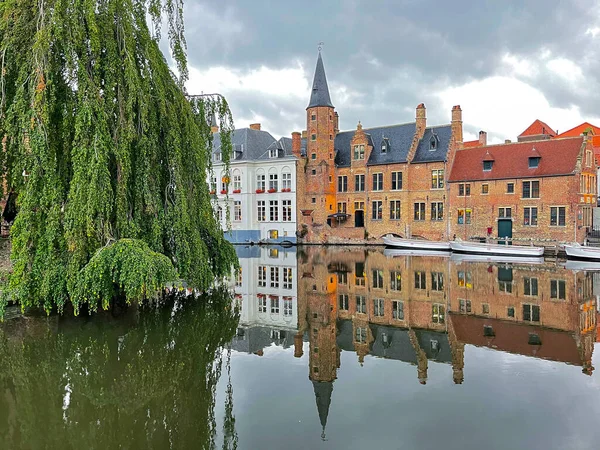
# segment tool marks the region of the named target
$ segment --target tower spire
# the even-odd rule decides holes
[[[321,437],[324,441],[326,437],[325,432],[333,388],[333,382],[323,382],[313,381],[314,390],[316,399],[317,408],[321,425],[322,425],[322,432]]]
[[[325,107],[334,107],[331,101],[326,77],[320,49],[319,50],[318,57],[314,77],[311,95],[308,107],[307,108],[327,106]]]

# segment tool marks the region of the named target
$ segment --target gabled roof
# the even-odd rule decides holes
[[[269,132],[249,128],[235,129],[232,135],[232,143],[235,152],[232,156],[232,161],[244,161],[265,160],[269,159],[269,150],[273,148],[277,148],[281,150],[280,156],[293,156],[292,149],[291,139],[286,137],[281,138],[277,141]],[[218,153],[221,151],[220,144],[220,133],[213,134],[213,153]]]
[[[442,126],[426,128],[423,137],[419,143],[413,159],[411,163],[416,163],[445,161],[447,154],[452,134],[451,125],[444,125]],[[435,149],[430,149],[430,142],[432,138],[436,138],[437,144]]]
[[[548,125],[544,122],[537,119],[525,130],[517,137],[531,136],[546,135],[552,137],[556,135],[555,131]]]
[[[450,182],[538,177],[562,175],[570,175],[574,173],[583,141],[582,137],[555,139],[513,143],[457,150],[449,180]],[[483,171],[483,161],[488,152],[494,156],[494,163],[491,171]],[[529,157],[539,155],[540,159],[538,168],[529,168]]]
[[[310,99],[308,108],[324,106],[330,107],[334,107],[331,101],[322,58],[319,51]]]
[[[574,137],[579,136],[583,133],[590,128],[592,129],[594,135],[600,135],[600,127],[595,126],[587,122],[585,122],[579,125],[556,136],[556,138],[569,137]]]

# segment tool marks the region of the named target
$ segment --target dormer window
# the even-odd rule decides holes
[[[269,150],[269,158],[277,158],[278,156],[278,149],[276,148]]]
[[[387,147],[385,141],[381,144],[381,153],[386,153],[387,151]]]
[[[429,150],[434,151],[432,150],[436,150],[437,146],[437,138],[436,140],[435,136],[432,136],[429,142]]]
[[[528,167],[531,168],[538,168],[540,159],[542,158],[538,157],[529,157],[529,162]]]
[[[214,156],[214,160],[217,161],[222,161],[222,153],[215,153]]]
[[[483,161],[483,170],[486,171],[490,171],[492,170],[493,162],[494,161]]]

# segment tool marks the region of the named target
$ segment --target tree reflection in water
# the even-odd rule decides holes
[[[216,386],[221,374],[224,355],[228,377],[230,354],[223,349],[234,335],[240,312],[232,307],[231,294],[224,289],[194,300],[171,297],[162,308],[146,308],[140,313],[130,311],[126,317],[118,319],[95,317],[89,320],[23,319],[0,327],[0,448],[98,448],[215,448],[217,435],[216,419],[214,414]],[[223,430],[223,448],[237,448],[237,442],[233,412],[233,393],[229,376]]]

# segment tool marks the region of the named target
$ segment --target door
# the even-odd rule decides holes
[[[500,239],[505,238],[512,238],[512,219],[498,219],[498,239],[499,237],[498,243],[502,245],[512,245],[512,241],[504,241]]]
[[[355,213],[355,227],[364,227],[364,211],[362,210],[356,210]]]

